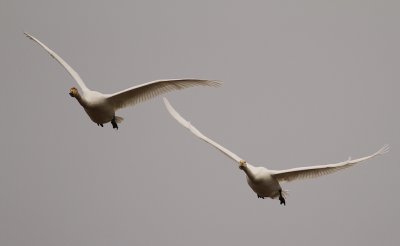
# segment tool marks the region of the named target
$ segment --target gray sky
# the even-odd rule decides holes
[[[399,245],[400,239],[399,161],[400,49],[400,3],[395,1],[101,1],[0,0],[0,69],[1,73],[0,108],[2,115],[0,131],[0,245],[225,245]],[[193,136],[174,121],[165,110],[160,98],[120,111],[125,120],[115,132],[109,124],[102,128],[91,122],[77,102],[68,95],[69,88],[77,85],[66,72],[38,46],[23,36],[24,31],[31,33],[64,58],[81,76],[90,88],[108,93],[156,79],[191,77],[222,80],[226,83],[220,88],[195,88],[169,94],[168,98],[174,107],[204,133],[255,165],[278,169],[342,161],[349,156],[356,158],[372,153],[388,142],[391,146],[391,153],[342,172],[313,180],[289,183],[283,186],[291,192],[285,208],[277,200],[259,199],[247,185],[243,174],[231,160]]]

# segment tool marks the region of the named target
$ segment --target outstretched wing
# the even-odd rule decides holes
[[[271,170],[273,173],[272,175],[280,182],[287,182],[295,180],[305,179],[318,177],[324,175],[330,174],[344,169],[352,166],[356,164],[374,157],[378,155],[383,155],[389,151],[389,146],[385,145],[379,150],[375,153],[371,155],[357,159],[351,160],[350,158],[346,161],[334,164],[321,165],[317,166],[303,167],[277,171]]]
[[[210,144],[216,148],[230,158],[239,163],[243,160],[243,159],[238,156],[234,153],[227,149],[223,146],[217,143],[205,136],[198,130],[181,116],[171,105],[165,97],[164,98],[164,104],[168,111],[175,119],[177,121],[183,126],[196,136],[206,142]]]
[[[211,86],[215,87],[221,85],[223,82],[212,80],[190,79],[174,79],[172,80],[159,80],[146,83],[141,85],[135,86],[119,92],[113,94],[107,95],[109,102],[114,106],[114,110],[120,109],[125,107],[139,103],[165,93],[176,90],[180,90],[191,87],[198,86]]]
[[[55,59],[58,63],[60,63],[73,78],[76,81],[83,91],[84,91],[88,90],[87,86],[86,86],[81,78],[77,72],[62,59],[62,58],[49,48],[40,41],[31,35],[27,33],[24,33],[28,38],[36,42],[37,43],[50,54],[51,57]]]
[[[242,159],[238,156],[224,147],[215,142],[209,138],[203,135],[203,134],[187,121],[174,109],[166,98],[162,98],[164,99],[164,103],[168,111],[180,124],[186,128],[196,136],[203,140],[204,141],[210,144],[235,161],[239,163]]]

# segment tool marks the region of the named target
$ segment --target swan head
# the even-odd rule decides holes
[[[77,97],[79,94],[78,89],[76,87],[72,87],[69,92],[69,95],[72,97]]]
[[[247,166],[247,162],[245,160],[241,160],[239,163],[239,169],[244,170]]]

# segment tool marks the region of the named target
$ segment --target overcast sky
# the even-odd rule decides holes
[[[396,1],[182,1],[108,1],[0,0],[0,76],[1,80],[0,101],[1,122],[0,133],[0,245],[37,246],[66,245],[387,245],[400,245],[399,157],[400,53],[400,3]],[[81,76],[89,88],[106,93],[110,93],[156,79],[191,77],[222,80],[225,84],[219,88],[193,88],[167,95],[172,105],[201,131],[253,164],[275,169],[339,162],[350,156],[356,158],[371,154],[385,144],[391,144],[391,152],[345,171],[317,179],[283,184],[290,193],[285,208],[277,200],[259,199],[246,183],[245,176],[232,161],[182,128],[165,110],[160,97],[117,113],[125,119],[117,132],[108,124],[101,128],[91,121],[76,101],[68,95],[69,88],[77,85],[63,68],[42,49],[23,35],[24,31],[32,34],[64,58]]]

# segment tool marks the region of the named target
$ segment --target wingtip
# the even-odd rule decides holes
[[[164,105],[169,113],[173,115],[175,111],[176,114],[176,111],[172,106],[166,97],[163,97],[163,99]]]
[[[23,32],[26,37],[32,40],[33,40],[33,39],[32,35],[28,34],[30,33],[24,32]]]
[[[388,153],[390,150],[390,145],[387,144],[385,145],[379,150],[378,150],[377,154],[382,155]]]
[[[223,81],[217,80],[210,80],[209,82],[211,86],[218,87],[222,86],[223,85]]]
[[[165,105],[166,106],[170,105],[169,100],[165,97],[163,97],[163,101]]]
[[[387,144],[385,145],[378,150],[378,151],[373,154],[373,156],[382,155],[383,155],[389,152],[390,148],[391,147]]]

